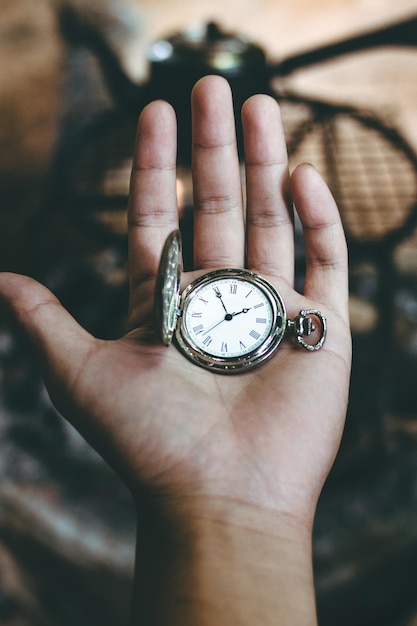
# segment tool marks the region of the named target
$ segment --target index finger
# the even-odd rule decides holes
[[[128,209],[129,282],[130,286],[130,315],[136,307],[137,303],[145,299],[157,272],[162,248],[169,233],[178,228],[178,218],[176,188],[176,120],[174,111],[168,103],[156,100],[144,108],[139,118],[135,150],[132,169]]]

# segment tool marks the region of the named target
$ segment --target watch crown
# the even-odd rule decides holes
[[[307,336],[311,334],[315,330],[315,326],[311,317],[305,317],[301,314],[295,318],[294,323],[294,332],[298,335]]]
[[[288,320],[287,327],[292,330],[293,333],[296,340],[301,346],[310,351],[317,350],[321,348],[325,340],[327,332],[327,324],[325,316],[319,311],[313,309],[300,311],[299,315],[293,320]],[[318,319],[321,327],[319,340],[314,344],[310,344],[305,341],[304,338],[312,334],[317,328],[313,321],[313,317]]]

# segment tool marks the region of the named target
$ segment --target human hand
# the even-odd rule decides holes
[[[246,103],[242,111],[245,145],[247,208],[245,223],[230,90],[226,82],[216,76],[200,80],[193,92],[193,140],[194,232],[195,270],[183,275],[183,288],[197,277],[215,268],[246,267],[269,279],[284,299],[290,319],[302,309],[320,309],[328,320],[328,333],[323,349],[314,353],[304,351],[285,338],[276,354],[258,369],[240,375],[217,375],[193,365],[174,347],[167,348],[157,343],[153,322],[154,283],[163,244],[168,234],[178,227],[176,196],[176,129],[174,112],[168,104],[154,101],[140,115],[129,202],[129,248],[130,302],[127,334],[116,341],[103,341],[89,335],[70,316],[47,289],[28,278],[9,274],[0,275],[0,297],[27,331],[41,359],[46,383],[54,404],[120,474],[138,500],[146,493],[163,512],[187,507],[187,503],[231,502],[285,516],[310,530],[317,500],[338,448],[346,414],[350,366],[350,338],[347,307],[347,253],[339,213],[327,186],[311,166],[301,166],[289,177],[285,144],[277,103],[267,96],[255,96]],[[304,229],[307,265],[303,295],[294,291],[293,200]]]
[[[347,277],[345,244],[337,209],[324,183],[310,166],[302,166],[289,178],[285,146],[276,103],[266,96],[256,96],[246,103],[243,111],[247,180],[247,256],[240,179],[229,88],[222,80],[211,77],[198,84],[193,95],[195,227],[195,271],[184,275],[184,285],[210,269],[244,266],[267,277],[282,295],[291,318],[302,308],[320,308],[328,318],[328,337],[321,352],[307,354],[285,339],[271,361],[251,373],[232,376],[217,376],[188,362],[174,347],[167,349],[156,343],[152,323],[154,281],[165,236],[177,227],[174,113],[166,103],[156,102],[147,107],[140,119],[129,206],[130,294],[129,327],[133,330],[116,342],[104,342],[91,337],[77,325],[44,288],[24,278],[6,274],[1,276],[0,293],[16,312],[42,354],[47,383],[56,406],[119,471],[133,490],[140,484],[169,494],[171,490],[233,498],[303,516],[310,514],[337,450],[345,416],[350,357],[350,347],[347,317]],[[290,192],[304,226],[308,267],[303,297],[293,291],[294,254]]]

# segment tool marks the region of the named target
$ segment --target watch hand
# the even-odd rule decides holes
[[[219,298],[223,308],[226,314],[227,316],[228,314],[228,312],[223,301],[221,292],[220,291],[217,286],[216,288],[215,286],[214,290],[217,298]]]
[[[232,319],[233,315],[228,313],[223,317],[225,318],[222,319],[213,326],[207,330],[203,333],[201,334],[205,335],[209,333],[212,330],[225,321],[229,321]]]
[[[236,313],[234,313],[233,312],[232,317],[234,317],[241,314],[242,313],[246,313],[251,309],[249,308],[243,308],[242,310]]]
[[[230,321],[236,316],[242,313],[246,313],[251,309],[249,308],[245,308],[240,311],[232,314],[226,313],[225,317],[203,333],[201,334],[205,335],[215,328],[223,322],[226,321]],[[217,296],[220,298],[221,300],[221,296]]]

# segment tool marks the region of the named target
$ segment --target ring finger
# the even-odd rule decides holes
[[[242,110],[242,117],[244,136],[247,196],[247,263],[249,268],[269,275],[282,276],[292,285],[294,277],[294,244],[292,203],[290,198],[288,164],[286,145],[278,105],[271,97],[264,95],[256,95],[247,101]]]

